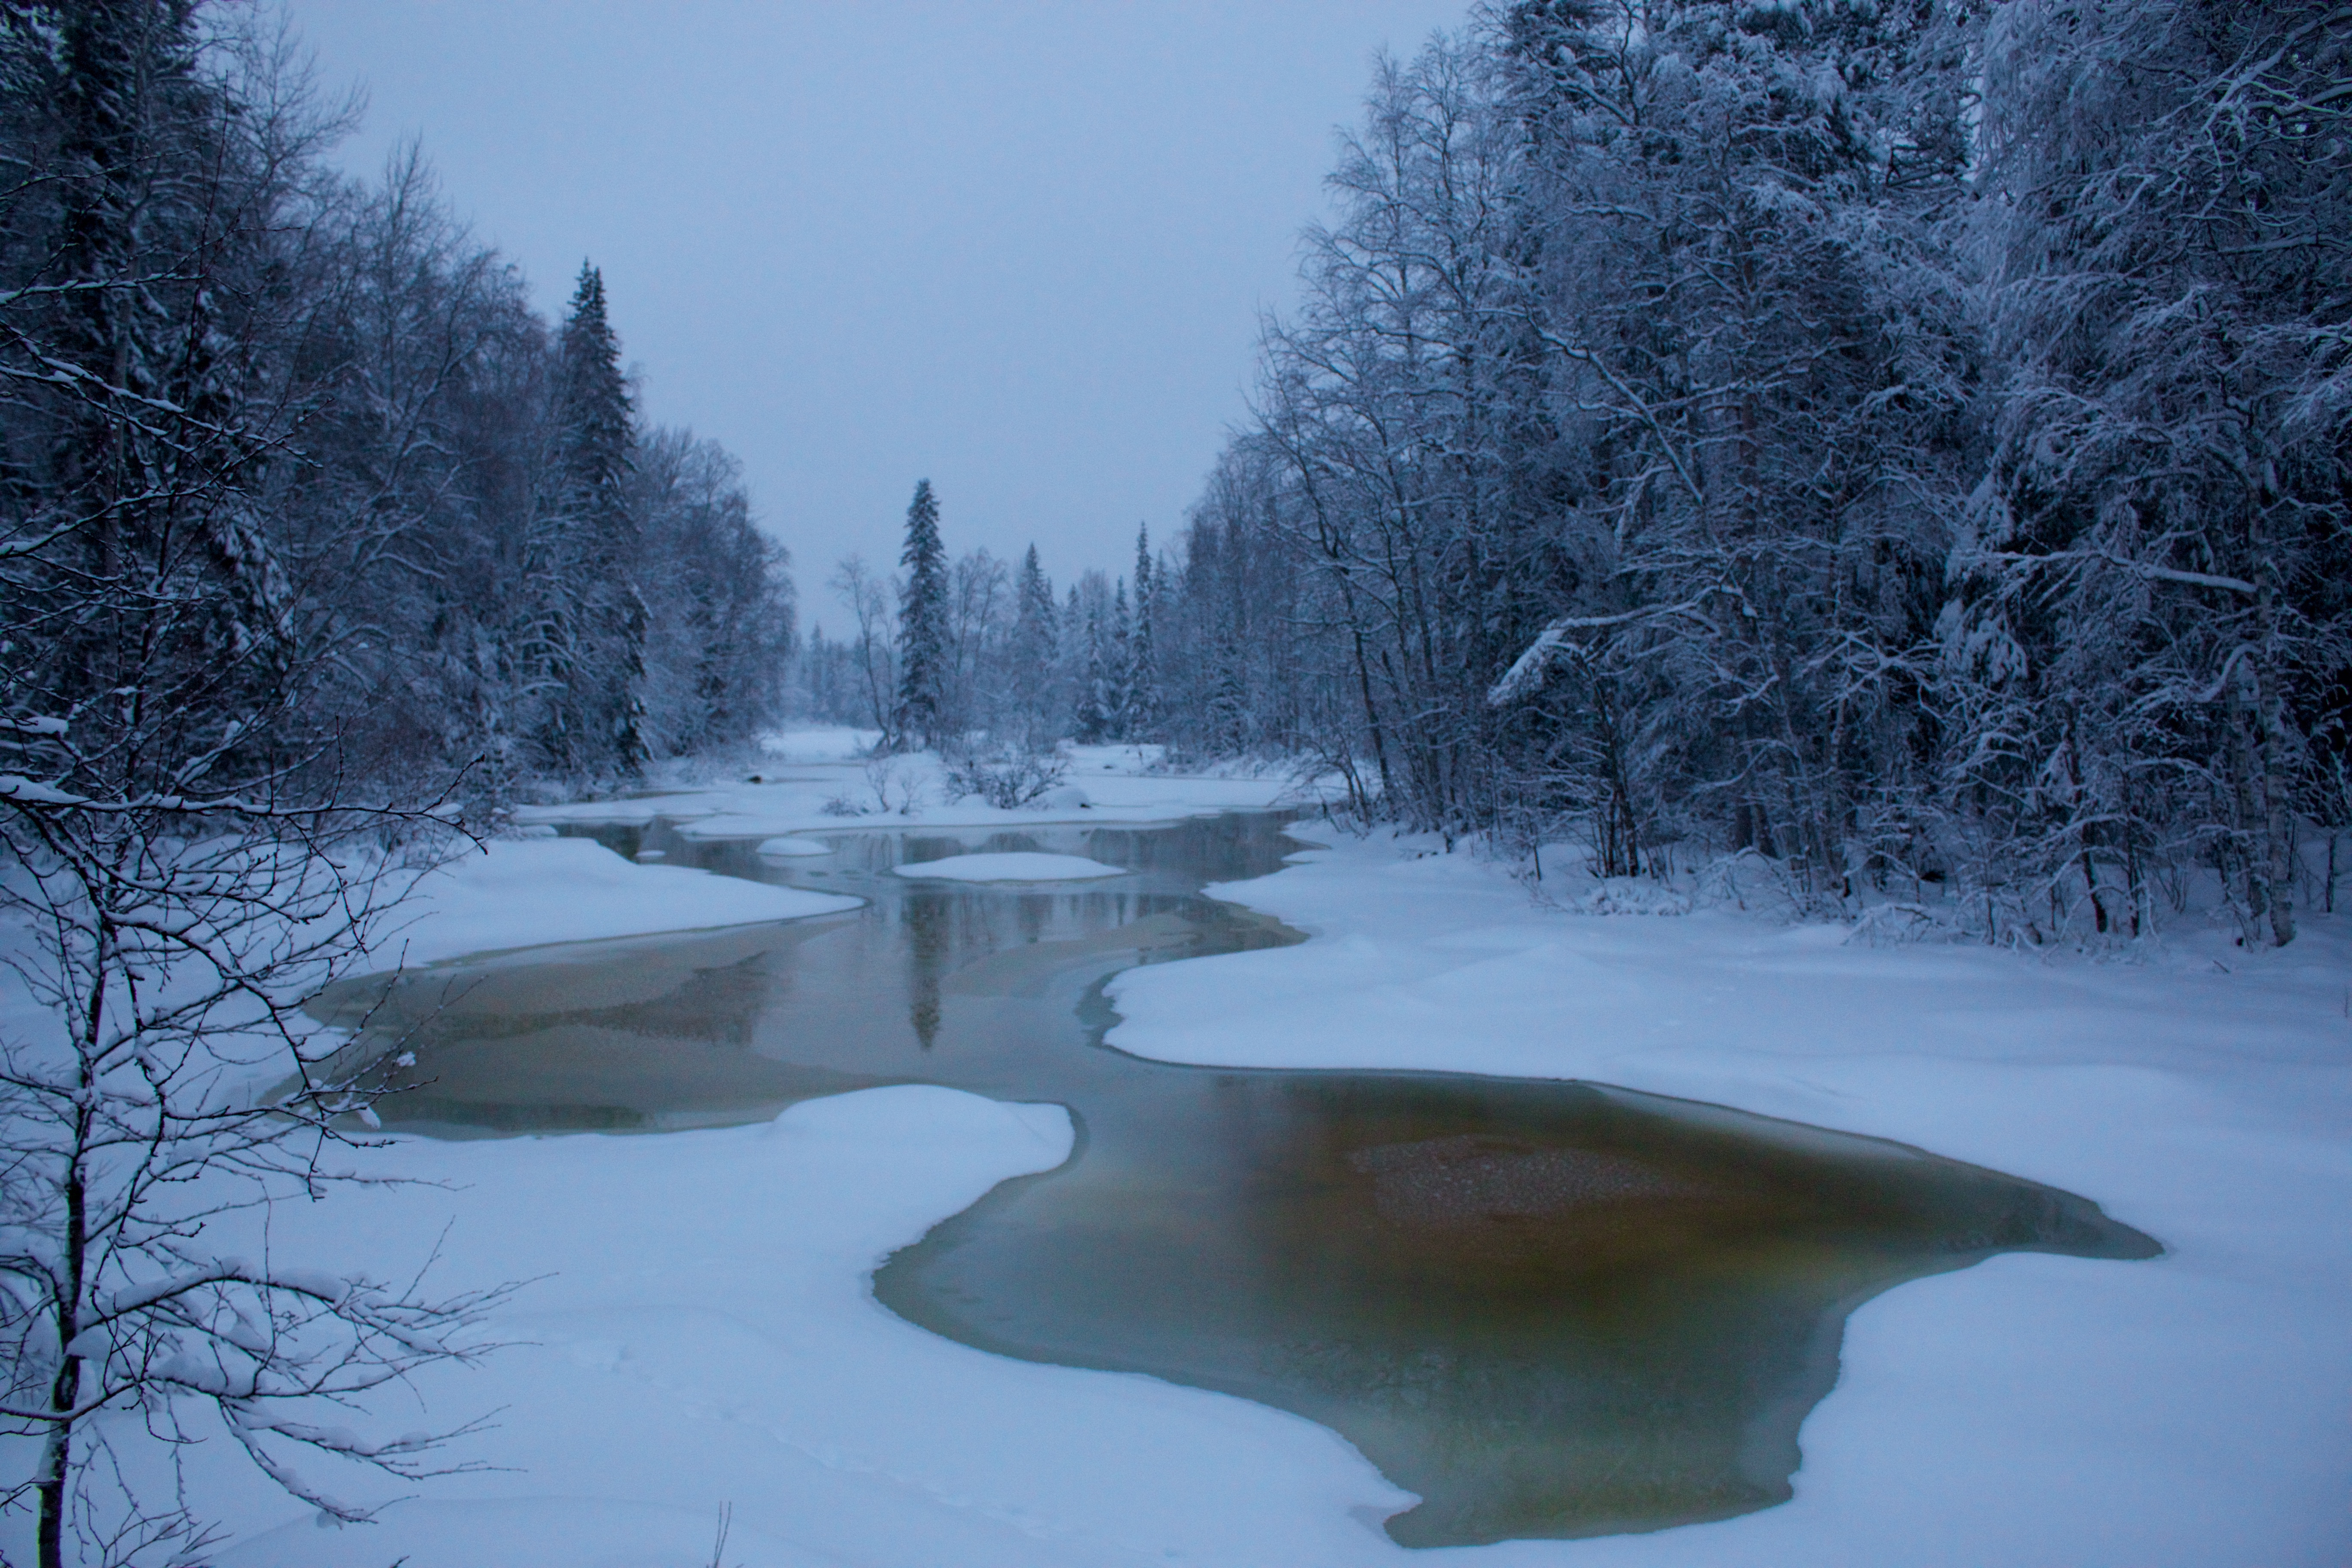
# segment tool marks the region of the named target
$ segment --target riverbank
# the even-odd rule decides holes
[[[1586,1079],[1905,1142],[2084,1194],[2168,1246],[2164,1258],[2128,1266],[2016,1254],[1887,1292],[1850,1319],[1839,1385],[1805,1423],[1795,1502],[1729,1522],[1567,1546],[1518,1542],[1483,1554],[1493,1564],[1828,1564],[2183,1565],[2318,1568],[2352,1558],[2352,1436],[2342,1417],[2352,1380],[2352,921],[2312,917],[2294,948],[2249,952],[2197,925],[2132,953],[2029,955],[1952,944],[1870,948],[1842,925],[1780,925],[1734,911],[1597,917],[1541,909],[1492,864],[1386,836],[1336,844],[1276,876],[1213,890],[1316,935],[1306,946],[1129,972],[1113,984],[1119,1048],[1167,1060],[1236,1066],[1386,1067]]]
[[[1317,786],[1281,769],[1184,772],[1167,768],[1160,745],[1064,745],[1057,753],[1059,774],[1027,805],[1003,808],[956,787],[937,753],[915,752],[878,759],[860,755],[876,735],[865,730],[789,731],[768,738],[764,749],[722,776],[702,766],[654,782],[623,798],[521,806],[514,820],[531,828],[669,823],[687,838],[711,841],[859,831],[1024,829],[1051,825],[1141,826],[1224,811],[1263,809],[1277,804],[1310,804],[1321,798]]]
[[[2081,1193],[2170,1247],[2152,1263],[2011,1255],[1879,1296],[1851,1319],[1840,1384],[1805,1423],[1795,1502],[1729,1521],[1637,1536],[1446,1551],[1468,1568],[1651,1564],[2305,1565],[2343,1560],[2347,1373],[2345,1111],[2352,1107],[2352,1024],[2339,1016],[2348,942],[2330,921],[2284,953],[2244,955],[2186,934],[2133,963],[1847,943],[1845,928],[1780,925],[1739,913],[1593,917],[1540,906],[1497,865],[1414,839],[1349,839],[1312,826],[1292,868],[1221,891],[1312,933],[1303,945],[1132,970],[1114,983],[1118,1047],[1160,1058],[1257,1065],[1412,1067],[1596,1079],[1902,1140]],[[1410,1500],[1328,1430],[1261,1405],[1144,1378],[1013,1363],[938,1340],[882,1310],[866,1284],[874,1266],[1007,1177],[1056,1166],[1072,1146],[1067,1115],[942,1089],[894,1087],[796,1104],[770,1125],[629,1138],[395,1139],[363,1166],[445,1185],[350,1192],[273,1215],[273,1246],[314,1266],[402,1271],[430,1257],[446,1289],[531,1279],[491,1329],[508,1345],[475,1369],[437,1369],[378,1412],[391,1429],[497,1415],[451,1454],[501,1468],[403,1487],[359,1473],[314,1478],[343,1495],[391,1501],[377,1526],[322,1530],[216,1440],[184,1451],[191,1493],[234,1533],[220,1568],[463,1563],[668,1568],[709,1562],[720,1508],[733,1508],[726,1563],[813,1565],[1399,1564],[1413,1559],[1378,1529]],[[1137,776],[1133,808],[1182,816],[1184,782]],[[561,909],[555,879],[514,908]],[[545,941],[519,918],[492,946]]]

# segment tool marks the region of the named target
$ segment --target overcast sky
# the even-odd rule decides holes
[[[345,160],[372,173],[398,139],[420,136],[457,212],[525,268],[542,310],[560,312],[583,257],[597,262],[649,416],[718,438],[741,458],[762,523],[792,549],[807,613],[839,619],[822,584],[846,552],[891,563],[913,481],[933,479],[952,552],[982,544],[1012,557],[1034,538],[1058,582],[1090,563],[1125,570],[1139,521],[1171,538],[1230,423],[1242,417],[1258,310],[1290,302],[1298,229],[1320,215],[1335,125],[1354,122],[1375,51],[1408,53],[1465,10],[1463,0],[1160,0],[1160,4],[730,0],[671,5],[580,0],[287,0],[328,84],[363,82],[372,108]]]

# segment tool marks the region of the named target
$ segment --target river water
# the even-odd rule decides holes
[[[1145,1061],[1106,1047],[1105,980],[1127,967],[1304,941],[1281,924],[1202,895],[1203,885],[1268,874],[1300,846],[1276,814],[1236,814],[1153,829],[1052,827],[1020,834],[838,833],[826,857],[767,862],[748,843],[695,842],[661,825],[593,830],[619,854],[660,849],[670,863],[867,898],[849,914],[719,933],[539,950],[346,986],[321,1008],[417,1057],[382,1113],[387,1125],[446,1136],[668,1130],[767,1119],[795,1100],[885,1084],[926,1083],[1069,1108],[1079,1136],[1064,1166],[1006,1183],[888,1260],[873,1282],[885,1306],[951,1340],[1027,1361],[1148,1373],[1291,1410],[1338,1430],[1422,1503],[1386,1522],[1411,1547],[1603,1534],[1736,1516],[1789,1498],[1802,1418],[1834,1383],[1845,1315],[1882,1289],[2014,1249],[2127,1260],[2161,1248],[2080,1197],[1906,1147],[1596,1085],[1434,1073],[1206,1069]],[[1044,888],[908,882],[888,868],[957,853],[1047,849],[1130,868],[1120,879]]]

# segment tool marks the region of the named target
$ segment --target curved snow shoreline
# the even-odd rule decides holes
[[[209,1559],[223,1568],[378,1568],[393,1559],[521,1568],[659,1568],[708,1560],[717,1510],[734,1505],[730,1568],[954,1563],[961,1568],[1104,1568],[1145,1558],[1234,1565],[1395,1560],[1402,1552],[1364,1523],[1411,1503],[1336,1435],[1285,1412],[1155,1379],[1042,1365],[975,1352],[911,1325],[874,1302],[867,1279],[878,1263],[1010,1177],[1053,1169],[1068,1156],[1075,1130],[1061,1106],[1001,1102],[944,1088],[903,1085],[805,1100],[766,1125],[623,1138],[589,1136],[447,1142],[405,1138],[367,1153],[370,1173],[432,1181],[449,1190],[380,1189],[281,1218],[273,1240],[330,1263],[380,1263],[391,1248],[428,1249],[446,1226],[436,1277],[445,1284],[538,1278],[494,1327],[514,1343],[473,1371],[434,1369],[416,1390],[435,1413],[501,1409],[495,1438],[478,1444],[505,1472],[447,1478],[387,1509],[380,1525],[324,1531],[226,1452],[195,1451],[194,1482],[257,1532]],[[415,1490],[339,1474],[350,1491],[381,1497]]]
[[[729,927],[838,913],[862,904],[857,898],[761,884],[686,868],[632,863],[588,838],[493,840],[421,877],[376,938],[373,968],[410,967],[527,947]]]
[[[1838,1387],[1806,1421],[1794,1503],[1728,1521],[1645,1535],[1475,1548],[1490,1568],[1701,1568],[1799,1562],[1831,1568],[1944,1568],[1950,1563],[2322,1566],[2342,1560],[2339,1500],[2352,1469],[2335,1396],[2352,1373],[2351,1265],[2336,1218],[2352,1202],[2351,1104],[2332,990],[2290,975],[2267,990],[2126,968],[2061,969],[1958,949],[1862,951],[1706,910],[1678,921],[1571,919],[1537,909],[1492,866],[1349,841],[1269,878],[1211,890],[1316,933],[1306,945],[1128,970],[1113,982],[1119,1048],[1166,1059],[1256,1065],[1422,1068],[1592,1079],[1915,1143],[2086,1194],[2177,1249],[2154,1265],[2015,1255],[1889,1291],[1849,1320]],[[419,1387],[436,1421],[506,1405],[499,1433],[470,1450],[519,1471],[446,1479],[371,1529],[320,1531],[224,1452],[194,1451],[197,1487],[251,1537],[215,1558],[225,1568],[377,1568],[389,1559],[625,1568],[707,1559],[718,1505],[737,1507],[729,1558],[751,1567],[956,1563],[980,1568],[1091,1568],[1171,1553],[1208,1564],[1403,1568],[1375,1521],[1407,1500],[1330,1432],[1250,1403],[1139,1378],[1015,1363],[934,1339],[880,1309],[865,1284],[877,1262],[1012,1175],[1051,1168],[1067,1153],[1067,1114],[935,1089],[879,1089],[802,1104],[766,1128],[447,1144],[404,1138],[359,1156],[377,1172],[456,1184],[382,1191],[277,1215],[277,1244],[377,1267],[425,1256],[446,1225],[446,1286],[547,1274],[495,1327],[520,1347]],[[2344,942],[2321,930],[2313,956],[2336,986]],[[606,870],[694,878],[595,851]]]
[[[2311,921],[2298,952],[2161,966],[2050,963],[1971,947],[1847,947],[1837,927],[1785,928],[1717,910],[1672,921],[1580,918],[1536,908],[1497,866],[1377,838],[1302,855],[1283,872],[1208,890],[1316,934],[1307,944],[1127,970],[1108,989],[1122,1017],[1108,1042],[1141,1057],[1207,1066],[1426,1069],[1594,1080],[1912,1144],[2084,1194],[2168,1246],[2165,1258],[2121,1265],[2016,1253],[1887,1291],[1848,1320],[1838,1385],[1804,1423],[1795,1501],[1755,1515],[1649,1535],[1484,1548],[1493,1563],[1696,1568],[1750,1563],[1921,1568],[1962,1563],[2321,1568],[2351,1558],[2352,1436],[2340,1419],[2341,1391],[2352,1383],[2352,1253],[2339,1216],[2352,1210],[2352,1069],[2340,1014],[2352,920]]]

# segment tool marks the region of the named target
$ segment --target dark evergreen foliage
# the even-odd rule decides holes
[[[899,679],[895,731],[908,744],[929,745],[945,739],[950,657],[949,629],[949,574],[937,503],[928,479],[919,481],[908,511],[900,564],[906,574],[900,592],[898,650]]]
[[[1058,618],[1052,584],[1043,570],[1034,542],[1024,556],[1015,589],[1015,621],[1012,637],[1012,686],[1024,741],[1034,749],[1060,735],[1061,705],[1055,678],[1059,649]]]
[[[620,344],[608,321],[602,274],[584,261],[556,347],[552,490],[533,522],[531,572],[537,611],[530,676],[542,691],[541,749],[553,768],[568,773],[634,775],[646,761],[644,651],[651,615],[635,582],[641,545],[630,492],[635,411],[620,364]]]
[[[1139,742],[1155,740],[1160,715],[1160,675],[1154,628],[1160,608],[1153,560],[1150,550],[1148,526],[1139,526],[1135,563],[1135,599],[1132,631],[1128,642],[1122,679],[1121,725],[1125,739]]]

